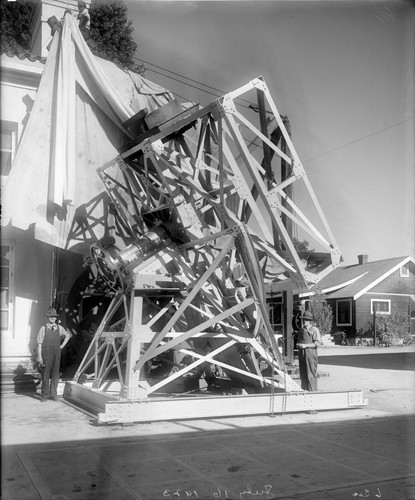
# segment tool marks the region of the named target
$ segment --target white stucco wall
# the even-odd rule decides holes
[[[40,327],[45,321],[47,311],[52,302],[56,286],[59,290],[63,303],[75,280],[82,271],[82,256],[63,250],[59,250],[52,246],[35,240],[31,231],[24,231],[6,226],[2,231],[2,243],[12,243],[14,247],[14,271],[12,279],[11,329],[2,332],[1,341],[1,355],[2,361],[9,359],[21,360],[31,356],[35,347],[37,334]],[[65,316],[61,314],[61,320],[65,327]],[[59,267],[54,266],[58,257]]]
[[[13,262],[9,300],[10,310],[10,328],[1,331],[1,363],[17,363],[30,357],[33,351],[38,330],[45,320],[45,314],[52,301],[52,280],[53,254],[57,249],[35,240],[31,230],[23,231],[10,227],[2,228],[1,240],[2,244],[11,244],[13,248]],[[44,68],[44,64],[38,60],[34,61],[2,55],[0,63],[2,70],[0,76],[1,108],[1,120],[16,123],[18,128],[18,140],[21,140]],[[64,251],[63,265],[60,271],[60,290],[68,293],[73,282],[82,270],[82,257]]]
[[[44,63],[37,60],[33,62],[26,59],[21,60],[16,56],[10,57],[2,54],[0,62],[1,66],[0,81],[1,103],[1,121],[17,122],[18,126],[18,139],[20,142],[31,109],[44,68]]]
[[[65,12],[68,8],[75,16],[78,13],[77,0],[36,0],[36,6],[31,24],[32,38],[32,45],[31,49],[32,53],[46,57],[48,44],[51,39],[51,32],[50,27],[47,23],[48,19],[54,16],[60,21],[63,17]],[[84,0],[84,1],[89,11],[90,0]]]

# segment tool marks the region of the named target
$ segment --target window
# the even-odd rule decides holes
[[[407,265],[400,267],[400,277],[409,277],[409,269]]]
[[[1,244],[1,263],[0,302],[0,332],[11,331],[12,306],[13,288],[13,284],[12,280],[13,274],[13,261],[14,251],[12,244]]]
[[[1,184],[3,185],[9,174],[11,169],[12,163],[14,159],[16,153],[17,147],[17,123],[5,121],[1,121],[1,139],[0,143],[1,147]]]
[[[371,299],[371,314],[373,314],[375,310],[377,315],[378,314],[390,314],[391,312],[391,304],[390,300],[384,299]]]
[[[269,318],[271,326],[274,330],[278,327],[282,325],[282,303],[274,302],[269,304]]]
[[[336,326],[352,326],[352,313],[351,315],[352,307],[352,303],[351,299],[347,299],[341,300],[336,301]]]

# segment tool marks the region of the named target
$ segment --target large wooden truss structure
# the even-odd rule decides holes
[[[356,407],[365,404],[361,392],[328,394],[304,392],[288,373],[268,317],[264,284],[277,280],[305,287],[315,284],[340,263],[340,252],[281,117],[262,78],[258,78],[202,108],[176,109],[172,102],[173,116],[140,113],[133,124],[139,135],[113,162],[99,169],[99,173],[116,209],[115,227],[126,243],[125,248],[92,246],[91,253],[95,267],[113,291],[113,299],[74,378],[65,388],[65,399],[96,414],[99,422],[123,422],[306,410]],[[297,254],[292,238],[293,224],[330,255],[331,262],[324,269],[314,270]],[[301,183],[302,198],[307,198],[313,218],[295,202],[292,186]],[[255,98],[256,105],[245,106]]]

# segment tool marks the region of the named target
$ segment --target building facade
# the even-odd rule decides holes
[[[357,265],[339,267],[321,281],[318,286],[324,292],[333,312],[332,334],[343,331],[352,345],[355,341],[356,336],[367,334],[373,330],[374,313],[381,316],[390,316],[396,313],[403,318],[407,318],[411,334],[415,336],[415,263],[412,257],[402,257],[369,262],[366,256],[361,255]],[[311,292],[307,292],[299,296],[306,308]]]
[[[33,357],[37,332],[45,319],[45,314],[50,304],[63,304],[74,278],[82,271],[82,256],[49,245],[35,239],[31,228],[24,231],[8,225],[2,228],[1,237],[1,359],[2,365],[15,366],[26,363]],[[60,19],[67,8],[77,11],[77,1],[39,0],[34,3],[31,22],[32,42],[31,52],[15,51],[2,54],[0,79],[1,99],[1,185],[3,190],[13,166],[13,162],[26,128],[45,66],[51,34],[47,20],[53,16]]]

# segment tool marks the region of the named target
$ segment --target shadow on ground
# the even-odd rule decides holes
[[[205,499],[225,498],[230,499],[310,498],[326,500],[351,498],[367,491],[387,499],[404,499],[415,484],[415,478],[410,469],[415,441],[415,424],[412,416],[406,417],[315,423],[298,426],[271,426],[243,428],[232,419],[226,429],[209,431],[199,429],[196,421],[180,422],[184,431],[173,434],[87,440],[78,440],[31,445],[7,446],[3,449],[2,471],[3,497],[9,500],[43,499],[88,500],[155,500],[168,498]],[[206,419],[205,422],[217,423],[216,419]],[[226,425],[226,418],[219,421]]]

